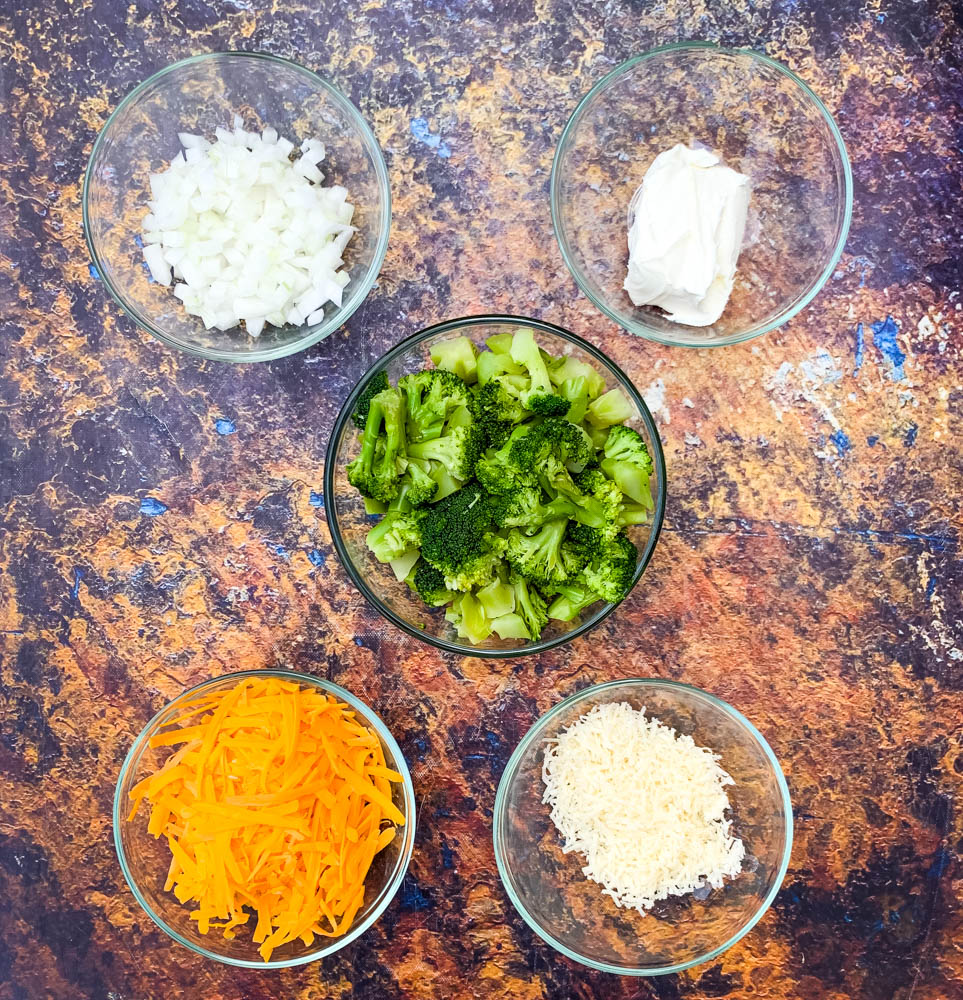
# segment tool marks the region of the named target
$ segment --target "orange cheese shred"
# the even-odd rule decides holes
[[[152,748],[173,748],[163,766],[137,783],[130,792],[132,821],[143,801],[151,806],[147,831],[166,840],[172,856],[165,887],[188,906],[201,934],[215,929],[231,940],[241,931],[251,933],[264,961],[269,961],[274,950],[298,939],[309,947],[315,936],[340,936],[350,928],[365,899],[365,882],[374,857],[391,843],[405,819],[392,798],[391,785],[402,781],[402,774],[386,766],[380,739],[356,718],[354,711],[331,695],[279,678],[248,676],[231,688],[196,699],[149,741]]]

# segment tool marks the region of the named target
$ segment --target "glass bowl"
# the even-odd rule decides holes
[[[401,885],[412,854],[415,839],[416,809],[412,780],[399,746],[380,718],[366,704],[336,684],[310,675],[278,670],[257,670],[226,674],[190,688],[156,714],[137,737],[122,766],[116,786],[113,808],[114,841],[123,874],[138,903],[152,920],[172,938],[200,955],[234,966],[263,969],[300,965],[329,956],[363,934],[383,912]],[[235,940],[227,940],[214,929],[202,936],[189,916],[190,906],[180,904],[172,892],[164,892],[164,883],[171,857],[167,844],[146,832],[149,813],[145,803],[131,822],[126,819],[131,807],[129,793],[139,780],[161,766],[171,752],[169,748],[150,749],[149,740],[165,723],[175,717],[187,701],[210,692],[233,687],[241,678],[259,676],[276,677],[318,689],[350,705],[359,720],[380,737],[387,766],[402,774],[402,782],[392,784],[393,801],[406,819],[389,845],[374,858],[366,883],[364,903],[348,932],[337,938],[316,938],[310,948],[298,940],[276,950],[268,963],[262,960],[249,932],[241,927]]]
[[[752,51],[720,48],[710,43],[686,43],[660,48],[617,66],[581,100],[564,130],[555,155],[551,180],[551,214],[561,253],[580,288],[604,314],[630,332],[663,344],[707,347],[742,342],[780,326],[808,304],[831,275],[845,244],[852,213],[852,175],[842,136],[828,111],[806,84],[779,63]],[[629,203],[655,156],[679,143],[705,146],[751,180],[748,224],[731,297],[718,322],[702,328],[673,323],[657,307],[636,307],[623,288],[628,258]]]
[[[390,225],[390,186],[384,158],[372,131],[353,104],[334,87],[309,70],[287,60],[263,53],[229,52],[194,56],[164,68],[133,90],[113,112],[95,142],[83,183],[83,218],[85,234],[97,271],[118,304],[137,324],[167,344],[208,359],[237,362],[265,361],[295,353],[323,339],[345,322],[361,304],[377,278],[387,247]],[[170,288],[151,281],[140,247],[141,222],[148,210],[149,174],[163,168],[180,149],[177,132],[185,131],[213,137],[215,127],[232,128],[234,114],[241,116],[248,131],[270,126],[293,141],[315,136],[325,144],[324,184],[344,184],[355,207],[353,223],[358,228],[343,255],[350,277],[340,308],[328,303],[321,323],[268,327],[256,339],[239,330],[206,330],[200,319],[187,313]]]
[[[540,718],[516,748],[503,773],[496,796],[493,824],[494,849],[499,872],[510,899],[528,925],[549,944],[569,958],[599,970],[626,975],[651,976],[677,972],[717,956],[749,932],[770,905],[785,875],[790,855],[793,823],[789,792],[778,762],[760,732],[736,710],[716,697],[688,685],[654,679],[629,679],[593,686],[570,696]],[[722,756],[720,764],[736,782],[727,788],[734,835],[743,839],[746,855],[742,873],[718,890],[703,889],[688,897],[672,897],[659,903],[644,917],[636,910],[619,907],[581,872],[583,862],[577,853],[562,854],[562,840],[542,799],[543,745],[598,704],[627,702]]]
[[[334,547],[355,585],[384,617],[411,635],[447,651],[467,656],[506,658],[540,652],[555,647],[591,630],[613,612],[615,604],[600,602],[585,610],[581,617],[568,624],[550,620],[538,641],[502,640],[494,635],[478,646],[458,638],[452,625],[445,620],[444,608],[428,608],[404,583],[396,580],[390,567],[375,560],[364,540],[376,518],[366,515],[362,497],[347,481],[346,466],[360,451],[360,433],[351,418],[357,400],[377,372],[386,371],[393,385],[401,375],[431,367],[430,350],[436,342],[462,336],[470,338],[480,350],[489,336],[512,332],[521,327],[532,327],[540,346],[553,355],[571,355],[594,366],[605,379],[607,390],[619,386],[629,400],[635,414],[627,423],[643,436],[653,460],[654,472],[651,483],[654,511],[650,523],[629,528],[629,535],[640,552],[632,587],[639,581],[651,557],[663,523],[665,504],[665,464],[658,431],[642,396],[622,370],[602,352],[578,336],[546,322],[514,316],[484,315],[450,320],[423,330],[398,344],[378,360],[355,387],[341,409],[327,448],[324,481],[325,509]]]

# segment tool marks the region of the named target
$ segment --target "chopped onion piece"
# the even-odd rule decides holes
[[[327,302],[341,306],[343,289],[350,279],[341,255],[356,230],[351,224],[354,211],[344,186],[321,187],[324,176],[317,166],[325,157],[325,146],[313,137],[300,144],[300,156],[294,156],[295,143],[266,126],[260,134],[246,131],[242,117],[235,114],[231,129],[216,128],[214,142],[189,132],[178,133],[182,148],[165,171],[150,175],[149,213],[142,220],[143,257],[154,280],[168,286],[174,278],[173,292],[188,313],[199,316],[206,327],[227,330],[243,326],[249,336],[258,337],[266,325],[321,323]]]

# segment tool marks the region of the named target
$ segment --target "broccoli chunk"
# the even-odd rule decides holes
[[[600,600],[600,596],[585,584],[583,580],[578,578],[572,581],[559,584],[554,588],[557,595],[548,608],[547,613],[549,618],[567,622],[573,620],[587,607]]]
[[[516,397],[509,393],[499,379],[493,379],[480,387],[475,394],[476,417],[486,445],[490,447],[499,448],[505,443],[515,426],[525,420],[528,414]],[[491,352],[487,352],[480,357],[491,356]]]
[[[561,496],[547,503],[543,503],[543,495],[541,489],[525,487],[518,490],[506,497],[506,502],[495,514],[496,522],[500,528],[517,528],[534,529],[540,527],[547,521],[563,517],[572,518],[576,512],[576,506],[571,500]]]
[[[584,558],[576,548],[565,541],[567,517],[546,522],[535,534],[528,535],[516,528],[509,531],[505,557],[514,570],[528,580],[540,586],[551,586],[564,581],[579,571],[584,563]]]
[[[527,406],[535,415],[550,417],[565,417],[571,405],[568,399],[563,396],[552,394],[539,394],[528,397]]]
[[[418,595],[425,604],[434,607],[442,606],[451,602],[456,595],[446,587],[442,573],[422,558],[407,577],[406,582]]]
[[[514,588],[516,613],[524,620],[530,640],[534,641],[538,639],[548,619],[545,602],[540,593],[521,576],[513,574],[509,581]]]
[[[520,375],[524,373],[524,369],[513,362],[508,354],[500,354],[489,351],[485,351],[479,354],[477,361],[477,374],[479,386],[483,386],[496,377],[508,374],[513,375]]]
[[[589,401],[588,381],[583,375],[565,380],[559,388],[560,395],[570,404],[567,410],[563,415],[566,419],[575,424],[580,424],[585,417]]]
[[[482,538],[483,551],[464,560],[456,571],[444,573],[445,584],[449,589],[466,592],[479,587],[484,587],[496,580],[499,568],[502,564],[506,543],[505,539],[495,533],[487,532]]]
[[[407,439],[409,443],[435,439],[442,435],[445,423],[455,410],[462,406],[473,407],[473,397],[465,382],[457,375],[451,372],[436,369],[403,376],[398,384],[405,394],[407,409]]]
[[[399,490],[388,506],[388,510],[407,510],[424,506],[433,499],[439,488],[438,483],[416,463],[409,462],[406,470],[399,482]]]
[[[431,440],[415,442],[408,446],[408,455],[412,458],[437,462],[444,466],[455,479],[463,481],[470,479],[481,449],[481,434],[476,424],[472,423],[467,426],[449,427],[443,436]]]
[[[619,512],[618,519],[619,526],[623,527],[648,523],[650,516],[649,509],[643,504],[638,504],[630,502],[623,504]]]
[[[611,538],[616,534],[616,527],[624,507],[624,497],[617,484],[608,479],[598,467],[591,467],[574,476],[574,482],[583,495],[590,500],[582,506],[592,512],[593,518],[574,515],[575,520],[601,530],[606,537]],[[599,515],[605,521],[600,525],[594,515]]]
[[[514,429],[504,444],[496,451],[489,451],[476,462],[474,473],[479,482],[489,493],[509,495],[518,490],[535,484],[537,480],[536,472],[527,461],[521,467],[515,459],[514,450],[519,442],[529,435],[532,429],[532,424],[521,424]]]
[[[623,497],[620,491],[599,474],[599,483],[592,476],[585,478],[583,473],[573,477],[565,466],[551,455],[544,460],[540,477],[541,485],[552,495],[557,494],[570,502],[571,506],[568,516],[575,522],[600,531],[610,537],[615,534],[617,519]]]
[[[582,575],[585,585],[605,600],[615,603],[623,599],[631,587],[637,566],[638,554],[636,547],[625,534],[621,533],[612,540],[605,543],[584,568]]]
[[[419,545],[421,541],[421,525],[422,514],[418,512],[389,511],[368,533],[366,540],[368,547],[380,562],[386,563],[398,558],[411,548]]]
[[[437,368],[452,372],[468,383],[475,383],[477,376],[477,363],[475,347],[467,337],[457,337],[435,343],[432,347],[430,353],[431,359]]]
[[[373,376],[357,400],[355,409],[352,415],[352,420],[358,428],[363,429],[366,424],[371,400],[374,396],[385,390],[391,388],[386,371],[382,369]]]
[[[601,428],[621,424],[635,415],[632,407],[624,393],[619,388],[614,388],[591,402],[587,412],[587,418],[590,423]]]
[[[521,328],[513,336],[510,355],[512,360],[526,370],[531,384],[520,395],[521,403],[528,409],[539,414],[557,416],[568,411],[568,401],[555,394],[545,360],[535,340],[533,331],[529,328]]]
[[[386,502],[390,501],[398,492],[400,478],[407,467],[404,410],[404,402],[400,390],[389,388],[378,393],[371,398],[363,434],[361,452],[346,468],[348,481],[365,496]]]
[[[456,597],[451,608],[446,613],[446,619],[455,625],[458,636],[467,639],[472,643],[478,645],[490,636],[492,629],[492,625],[481,603],[471,593],[464,593]]]
[[[453,582],[466,583],[470,580],[488,583],[494,575],[503,541],[491,533],[493,501],[477,484],[470,484],[427,508],[421,526],[421,557],[441,572],[447,581],[452,581],[451,589],[457,589]]]
[[[611,428],[604,444],[604,457],[600,463],[603,472],[618,485],[619,489],[635,503],[644,505],[649,510],[654,509],[649,481],[653,471],[653,463],[644,440],[638,432],[628,426],[620,425]]]
[[[560,417],[548,417],[532,428],[531,432],[512,443],[511,458],[521,468],[531,468],[536,474],[549,458],[553,457],[573,471],[581,471],[594,456],[590,440],[581,428]]]
[[[548,367],[549,375],[552,382],[561,388],[566,381],[578,378],[585,378],[589,399],[593,400],[602,394],[605,390],[605,382],[603,377],[594,367],[571,356],[562,356],[553,360]]]

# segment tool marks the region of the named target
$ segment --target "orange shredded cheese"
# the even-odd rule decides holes
[[[165,886],[182,903],[194,905],[191,915],[203,935],[215,928],[232,940],[238,928],[254,920],[253,939],[266,962],[280,946],[299,939],[308,947],[316,935],[340,936],[348,930],[364,901],[366,878],[375,855],[389,845],[406,818],[392,801],[391,784],[402,781],[401,773],[387,767],[379,737],[358,720],[348,706],[322,691],[280,678],[248,677],[230,689],[198,697],[149,741],[152,747],[171,747],[173,751],[161,768],[139,782],[130,792],[133,819],[142,801],[150,803],[149,833],[166,839],[172,856]]]

